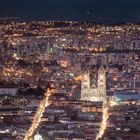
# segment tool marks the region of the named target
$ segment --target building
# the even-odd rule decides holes
[[[102,65],[97,71],[97,69],[90,71],[86,69],[83,74],[83,76],[81,84],[81,100],[90,101],[104,101],[106,97],[106,71],[104,67]]]
[[[100,98],[105,99],[106,97],[106,71],[104,67],[102,66],[101,66],[98,71],[98,95]]]
[[[34,140],[43,140],[42,136],[37,132],[38,133],[34,136]]]

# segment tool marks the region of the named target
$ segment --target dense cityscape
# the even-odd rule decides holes
[[[90,22],[55,21],[15,22],[1,21],[0,24],[0,106],[0,140],[140,140],[140,51],[140,24],[115,24],[111,25],[97,24]]]

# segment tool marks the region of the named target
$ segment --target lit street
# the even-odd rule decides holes
[[[27,132],[25,136],[24,140],[30,140],[30,136],[31,138],[32,136],[40,122],[41,122],[41,117],[42,117],[44,110],[45,112],[45,107],[49,106],[48,105],[48,98],[50,94],[50,91],[46,91],[45,96],[45,98],[41,101],[38,109],[34,117],[33,123],[32,124],[30,128]]]

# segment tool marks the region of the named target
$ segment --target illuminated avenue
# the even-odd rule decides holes
[[[50,96],[51,92],[52,91],[46,91],[45,96],[45,98],[41,101],[38,109],[34,117],[33,123],[32,124],[30,128],[25,135],[25,136],[24,140],[28,140],[33,134],[35,130],[39,124],[41,120],[41,118],[43,114],[44,110],[45,112],[45,107],[49,106],[48,105],[48,96]]]

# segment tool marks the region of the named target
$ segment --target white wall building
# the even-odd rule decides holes
[[[81,84],[82,84],[81,87],[81,100],[86,101],[104,101],[106,97],[106,72],[104,67],[102,66],[98,69],[99,70],[94,72],[96,73],[91,74],[91,72],[87,70],[83,73],[83,78]]]

